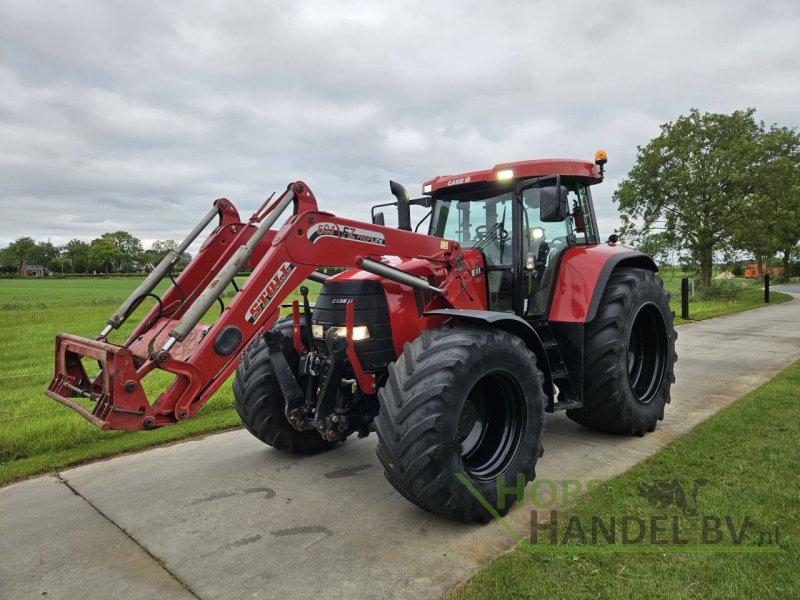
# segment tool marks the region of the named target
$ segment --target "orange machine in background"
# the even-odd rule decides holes
[[[744,277],[748,279],[756,279],[759,277],[758,268],[756,263],[751,263],[746,266],[744,274]],[[771,267],[765,269],[765,273],[767,273],[772,276],[775,275],[783,275],[783,267]]]

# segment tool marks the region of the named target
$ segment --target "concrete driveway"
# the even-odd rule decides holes
[[[375,438],[350,440],[334,452],[312,457],[287,456],[264,446],[244,431],[234,431],[100,462],[0,488],[0,598],[204,598],[437,598],[514,541],[498,524],[471,526],[440,520],[403,500],[384,479],[374,452]],[[611,436],[587,431],[560,415],[548,416],[544,441],[546,452],[537,469],[539,478],[586,481],[607,478],[624,471],[770,377],[800,357],[800,295],[791,302],[679,327],[677,378],[665,420],[654,433],[641,438]],[[523,534],[529,525],[527,508],[512,510],[510,520]]]
[[[775,291],[789,293],[800,294],[800,284],[782,284],[780,285],[770,286],[770,289]]]

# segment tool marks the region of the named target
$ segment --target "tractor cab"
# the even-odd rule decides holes
[[[430,196],[431,212],[430,235],[458,241],[464,249],[478,249],[484,258],[487,275],[488,310],[508,312],[532,319],[546,316],[560,256],[566,248],[578,244],[596,244],[598,240],[596,221],[591,199],[590,186],[601,181],[605,155],[598,152],[597,163],[569,160],[539,160],[497,165],[493,169],[452,176],[438,177],[424,183],[423,192]]]

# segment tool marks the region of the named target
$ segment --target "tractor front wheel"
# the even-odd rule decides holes
[[[675,381],[673,365],[677,357],[674,348],[676,334],[673,325],[674,314],[669,307],[669,297],[663,287],[663,282],[653,272],[643,269],[629,268],[615,270],[609,279],[596,316],[585,328],[584,377],[584,404],[582,408],[567,410],[567,416],[578,423],[596,430],[611,433],[644,435],[646,431],[654,431],[658,421],[663,419],[665,406],[670,400],[670,386]]]
[[[466,325],[445,327],[425,332],[414,341],[405,345],[403,353],[389,368],[388,382],[379,391],[380,410],[375,422],[378,439],[377,454],[384,467],[386,478],[406,499],[437,515],[469,522],[487,522],[491,515],[487,503],[504,515],[516,498],[499,489],[518,490],[518,477],[526,483],[535,477],[534,468],[540,455],[545,399],[542,387],[543,377],[536,365],[535,356],[517,336],[496,329]]]
[[[255,341],[245,352],[237,369],[233,385],[234,405],[246,429],[259,440],[281,451],[298,454],[315,454],[332,448],[336,443],[325,440],[315,430],[297,431],[286,418],[284,397],[274,372],[267,345],[263,335],[259,335]],[[291,315],[276,321],[271,329],[280,333],[283,337],[281,343],[282,351],[290,367],[295,373],[300,359],[292,344],[292,326]]]

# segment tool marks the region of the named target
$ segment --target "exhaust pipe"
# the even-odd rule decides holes
[[[398,229],[409,231],[412,231],[411,224],[409,196],[404,186],[394,181],[390,181],[390,191],[397,198],[398,216]]]

